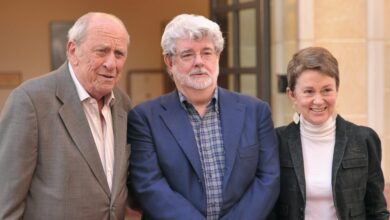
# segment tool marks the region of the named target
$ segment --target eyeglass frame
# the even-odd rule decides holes
[[[169,55],[173,57],[174,56],[179,58],[182,62],[187,63],[194,63],[198,55],[201,57],[202,61],[210,61],[213,59],[218,57],[219,55],[219,53],[213,49],[209,48],[205,48],[198,52],[193,51],[195,50],[190,49],[179,52],[177,52]]]

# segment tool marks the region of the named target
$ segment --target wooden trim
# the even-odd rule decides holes
[[[0,88],[13,88],[19,85],[22,81],[22,73],[19,71],[0,71]]]

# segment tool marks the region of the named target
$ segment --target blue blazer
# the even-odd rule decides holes
[[[192,127],[186,112],[180,103],[177,91],[176,91],[139,105],[129,112],[128,125],[128,140],[131,144],[131,152],[129,170],[130,185],[143,210],[143,219],[196,220],[206,219],[206,197],[201,163],[195,138]],[[279,193],[279,161],[277,143],[269,106],[264,102],[258,99],[218,88],[218,99],[225,153],[225,170],[223,184],[223,203],[220,219],[230,219],[234,220],[245,219],[265,219],[274,205]]]

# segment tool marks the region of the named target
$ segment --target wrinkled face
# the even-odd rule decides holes
[[[176,54],[165,58],[168,69],[172,76],[178,90],[181,91],[188,89],[203,90],[211,88],[214,89],[217,85],[217,80],[219,72],[219,55],[215,51],[213,43],[207,38],[197,41],[186,39],[180,39],[176,40]]]
[[[107,20],[99,20],[90,24],[87,30],[86,36],[78,46],[73,42],[68,42],[68,56],[76,75],[81,84],[88,93],[93,97],[98,100],[102,97],[110,93],[119,79],[124,66],[127,55],[127,49],[128,41],[127,34],[123,27],[113,21],[105,19]]]
[[[313,124],[319,125],[327,121],[330,116],[331,118],[335,110],[335,106],[338,93],[336,86],[336,80],[331,77],[321,73],[315,70],[305,70],[299,77],[296,82],[295,91],[288,90],[288,95],[291,99],[296,107],[296,110],[301,113],[305,120]]]

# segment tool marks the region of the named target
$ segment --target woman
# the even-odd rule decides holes
[[[327,49],[316,47],[310,47],[297,52],[289,63],[287,72],[288,82],[287,93],[294,105],[297,112],[294,116],[294,121],[288,125],[277,129],[279,143],[281,170],[281,189],[280,196],[276,205],[275,214],[278,219],[311,219],[315,220],[326,219],[388,219],[389,214],[383,192],[384,188],[384,180],[381,168],[381,142],[375,131],[367,127],[359,126],[347,121],[335,112],[335,107],[339,85],[339,77],[338,62]]]

